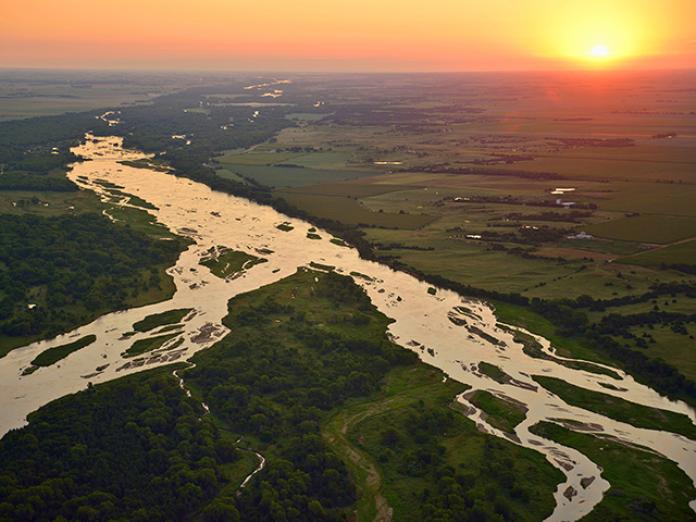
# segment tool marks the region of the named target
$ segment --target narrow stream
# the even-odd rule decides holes
[[[556,509],[548,520],[576,520],[590,512],[610,486],[598,466],[581,453],[529,433],[529,428],[538,422],[565,419],[582,423],[586,432],[606,435],[636,445],[646,446],[672,460],[696,482],[696,442],[670,432],[640,429],[570,405],[537,385],[530,375],[550,375],[577,386],[624,398],[636,403],[686,414],[696,423],[696,414],[686,403],[670,401],[617,369],[621,379],[572,369],[551,360],[529,357],[513,339],[512,329],[498,323],[491,307],[481,301],[464,298],[453,292],[439,288],[434,295],[428,292],[430,285],[377,263],[361,259],[356,250],[329,242],[332,236],[323,230],[315,231],[322,239],[307,238],[311,224],[284,216],[271,208],[212,190],[205,185],[152,169],[129,167],[118,162],[148,158],[143,153],[123,149],[121,138],[88,138],[72,151],[85,160],[72,165],[69,178],[107,199],[110,195],[98,181],[105,180],[123,187],[123,191],[148,201],[158,208],[149,212],[172,231],[195,241],[169,271],[176,285],[176,294],[167,302],[105,315],[91,323],[51,340],[37,342],[11,352],[0,361],[0,435],[26,423],[26,415],[50,401],[85,388],[88,382],[100,383],[151,367],[189,358],[197,351],[209,347],[226,335],[235,335],[222,325],[230,298],[283,279],[311,262],[334,266],[339,273],[353,276],[379,310],[395,320],[389,327],[389,334],[397,344],[416,352],[424,362],[442,369],[451,378],[481,390],[518,401],[528,409],[526,420],[516,427],[514,438],[490,426],[464,395],[459,398],[481,430],[544,454],[550,463],[562,471],[567,479],[555,491]],[[134,341],[157,334],[151,332],[122,337],[138,321],[149,315],[177,308],[194,308],[184,321],[181,335],[164,344],[160,349],[134,359],[121,355]],[[227,281],[216,277],[199,262],[208,249],[221,245],[268,259]],[[22,377],[22,371],[39,352],[91,333],[98,341],[51,366]],[[514,380],[502,385],[477,371],[482,360],[498,366]],[[548,340],[535,336],[545,352],[554,354]],[[294,229],[282,231],[277,225],[288,222]],[[610,390],[599,383],[616,387]]]

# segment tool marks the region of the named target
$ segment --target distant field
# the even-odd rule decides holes
[[[278,151],[266,147],[245,151],[233,150],[215,158],[218,162],[224,165],[261,165],[270,166],[280,164],[289,164],[298,165],[309,168],[340,170],[350,170],[349,161],[353,155],[346,151],[324,151],[304,152]]]
[[[424,272],[440,275],[461,283],[503,292],[522,292],[540,282],[550,283],[557,277],[567,276],[575,270],[571,267],[565,267],[549,261],[517,258],[506,253],[486,250],[473,242],[464,242],[450,245],[449,248],[441,247],[438,243],[422,242],[418,246],[426,247],[433,245],[434,250],[427,251],[406,249],[398,249],[379,251],[382,255],[394,255],[406,263]],[[384,240],[388,240],[387,234],[380,234]]]
[[[275,191],[276,196],[284,198],[293,205],[307,212],[320,217],[339,221],[350,224],[393,228],[412,229],[421,227],[433,221],[434,217],[423,214],[410,214],[406,213],[400,214],[373,212],[354,199],[346,197],[305,194],[289,191]]]
[[[5,120],[60,114],[67,112],[85,111],[102,108],[112,108],[127,104],[148,102],[155,96],[167,92],[160,86],[154,86],[149,87],[127,84],[117,84],[79,87],[79,88],[62,85],[34,85],[22,87],[0,82],[0,121]]]
[[[301,153],[267,151],[258,149],[251,151],[232,150],[216,157],[216,161],[222,164],[245,165],[271,165],[275,163],[280,163],[288,161],[296,162],[295,160],[307,154]]]
[[[620,262],[631,264],[658,267],[663,264],[668,265],[679,264],[692,265],[696,265],[696,240],[689,241],[677,244],[622,258]]]
[[[378,250],[380,254],[397,256],[402,261],[424,272],[441,275],[461,283],[502,292],[520,292],[530,296],[549,298],[575,297],[585,294],[604,299],[622,295],[630,295],[648,291],[651,285],[658,282],[677,281],[683,278],[677,273],[652,271],[646,268],[623,266],[617,263],[606,263],[603,259],[596,263],[580,260],[563,264],[554,259],[531,259],[488,248],[484,241],[450,239],[435,230],[441,224],[437,222],[417,231],[377,229],[366,229],[367,238],[371,241],[386,244],[397,243],[407,247],[432,248],[432,250],[416,250],[398,247],[387,250]]]
[[[652,328],[637,328],[632,330],[632,333],[639,336],[645,333],[649,333],[655,340],[655,344],[650,344],[648,348],[638,350],[644,350],[647,355],[667,361],[675,367],[679,369],[680,373],[693,380],[696,380],[696,343],[693,339],[696,334],[696,326],[689,324],[686,328],[690,335],[684,335],[675,333],[668,327],[664,326],[660,326]]]
[[[287,189],[283,192],[330,196],[340,196],[356,198],[364,198],[401,190],[410,190],[414,187],[407,186],[376,184],[365,184],[356,181],[348,183],[327,183],[314,186],[310,186],[294,189]]]
[[[696,181],[696,158],[691,147],[671,147],[660,150],[651,147],[646,151],[639,147],[605,148],[587,148],[580,151],[562,151],[555,155],[538,157],[532,161],[517,163],[514,168],[527,170],[553,172],[570,178],[589,179],[601,179],[631,181],[681,180],[692,182]]]
[[[227,163],[223,163],[225,169],[216,171],[219,176],[238,179],[238,175],[251,178],[263,185],[274,187],[290,187],[310,185],[328,182],[333,182],[369,176],[374,173],[359,171],[333,170],[298,167],[288,167],[257,165],[242,165]]]
[[[628,217],[608,222],[591,225],[585,228],[587,232],[604,238],[628,241],[665,244],[696,236],[696,218],[680,216],[658,215],[641,215],[634,217]]]
[[[591,239],[567,239],[559,241],[556,246],[562,248],[569,248],[607,254],[622,256],[635,253],[645,249],[641,243],[633,242],[610,240],[593,238]]]
[[[596,201],[602,209],[614,211],[696,216],[696,184],[643,183],[621,183],[609,187],[612,191],[597,198]]]

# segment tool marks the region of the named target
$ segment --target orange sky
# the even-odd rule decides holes
[[[243,0],[0,0],[0,67],[189,68],[231,70],[366,71],[520,69],[598,67],[696,68],[696,0]],[[592,56],[592,48],[609,50],[608,57]]]

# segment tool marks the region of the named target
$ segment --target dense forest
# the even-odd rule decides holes
[[[0,215],[0,335],[15,337],[51,336],[96,317],[105,311],[121,309],[140,292],[160,287],[163,283],[161,270],[174,264],[182,247],[180,241],[159,241],[123,225],[113,223],[103,216],[94,214],[82,214],[51,217]]]
[[[135,375],[59,399],[31,415],[29,426],[10,432],[0,442],[0,521],[42,521],[65,520],[101,521],[111,520],[146,521],[189,520],[194,515],[203,516],[205,520],[218,520],[219,513],[224,513],[226,520],[235,520],[236,510],[221,499],[210,503],[220,493],[228,478],[229,469],[240,457],[230,436],[219,431],[209,418],[201,418],[201,408],[184,394],[168,369]],[[210,516],[200,513],[206,504]]]

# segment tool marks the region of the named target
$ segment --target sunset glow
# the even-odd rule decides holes
[[[602,44],[595,44],[590,51],[591,57],[598,59],[603,59],[609,57],[610,53],[609,49],[606,45]]]
[[[436,0],[424,8],[420,2],[390,0],[345,2],[316,0],[248,2],[228,0],[202,0],[194,4],[185,0],[165,0],[102,2],[79,0],[9,0],[4,2],[0,26],[0,67],[115,67],[286,70],[406,70],[549,69],[585,67],[601,61],[615,65],[647,68],[688,67],[696,63],[696,4],[691,0],[597,0],[554,2],[548,0],[510,1]]]

